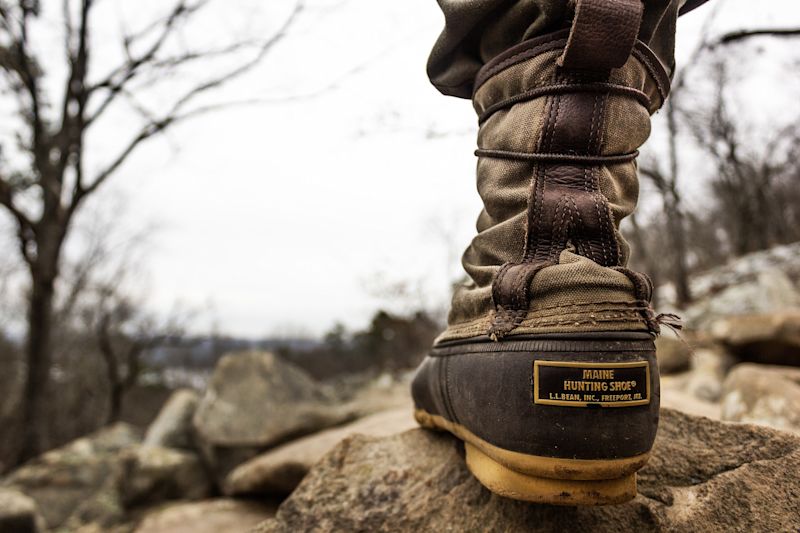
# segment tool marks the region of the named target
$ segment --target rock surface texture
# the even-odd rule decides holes
[[[275,511],[274,506],[268,506],[253,502],[227,499],[219,499],[192,503],[176,504],[150,513],[142,521],[134,533],[232,533],[247,532],[260,522],[274,515]]]
[[[302,370],[268,352],[247,352],[227,355],[221,359],[194,416],[194,425],[200,436],[206,443],[220,447],[268,447],[290,437],[309,433],[342,422],[348,418],[348,414],[335,406],[330,394],[318,383]]]
[[[723,385],[722,412],[722,420],[760,424],[800,434],[800,369],[791,367],[770,366],[745,363],[736,366],[728,375]]]
[[[417,426],[412,415],[413,409],[409,402],[407,406],[372,415],[343,426],[330,429],[297,440],[270,450],[236,468],[228,477],[225,484],[225,492],[232,495],[261,493],[288,495],[300,482],[313,465],[343,439],[354,434],[360,434],[377,437],[395,434]]]
[[[208,496],[212,491],[211,481],[198,455],[186,451],[152,446],[136,446],[120,454],[121,470],[117,485],[119,496],[123,505],[129,507],[153,504],[172,499],[198,500]]]
[[[800,311],[795,310],[768,314],[731,317],[714,322],[711,327],[711,335],[725,345],[734,356],[741,360],[769,364],[800,366]]]
[[[35,502],[30,498],[15,490],[0,488],[0,533],[37,533],[41,531],[44,526],[43,520],[38,515]]]
[[[800,289],[797,284],[800,279],[800,242],[788,245],[774,247],[765,251],[749,254],[731,261],[727,264],[693,276],[691,282],[691,291],[695,301],[690,307],[679,312],[690,329],[705,330],[716,320],[723,317],[753,314],[766,314],[800,308]],[[669,308],[674,298],[674,289],[670,286],[661,288],[662,304]]]
[[[352,419],[356,416],[351,407],[342,405],[328,388],[315,380],[301,369],[269,352],[251,352],[227,354],[218,363],[207,389],[194,414],[193,423],[198,447],[216,482],[221,485],[229,473],[238,465],[256,456],[264,450],[282,443]]]
[[[179,389],[172,394],[155,419],[148,428],[143,441],[145,445],[175,448],[185,448],[190,449],[194,448],[194,439],[192,423],[192,419],[199,403],[199,394],[190,389]]]
[[[120,472],[118,452],[138,442],[135,433],[130,426],[120,423],[73,442],[63,447],[50,451],[19,468],[3,480],[3,485],[21,491],[34,500],[49,529],[64,525],[68,529],[70,518],[72,524],[87,522],[97,519],[112,521],[124,513],[116,496],[115,484]]]
[[[667,410],[663,412],[661,426],[651,462],[640,472],[638,498],[620,506],[575,508],[528,504],[497,497],[481,486],[464,467],[463,446],[449,435],[416,429],[386,438],[350,437],[342,442],[316,465],[288,500],[281,505],[275,518],[260,524],[256,532],[332,531],[461,531],[682,532],[786,532],[800,529],[800,437],[766,428],[726,424]]]
[[[660,375],[665,375],[672,374],[688,370],[690,366],[691,348],[688,343],[672,336],[662,335],[655,340]]]

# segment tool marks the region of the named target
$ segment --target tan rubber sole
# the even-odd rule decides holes
[[[636,473],[649,459],[649,452],[630,458],[599,460],[565,459],[529,455],[500,448],[487,442],[460,425],[422,410],[415,410],[415,419],[423,427],[448,431],[465,442],[467,467],[484,486],[498,495],[519,500],[559,505],[606,505],[623,503],[636,497]]]

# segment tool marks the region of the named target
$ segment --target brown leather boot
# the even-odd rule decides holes
[[[652,288],[647,276],[625,269],[629,250],[618,230],[620,220],[634,209],[638,194],[635,156],[649,134],[649,118],[665,100],[671,80],[657,56],[637,38],[642,12],[641,0],[580,0],[571,28],[521,43],[486,64],[476,78],[473,102],[479,116],[478,188],[486,206],[478,219],[478,233],[462,259],[472,282],[456,291],[447,328],[419,369],[412,385],[417,419],[423,426],[445,430],[465,441],[467,465],[480,482],[497,494],[516,499],[565,505],[622,503],[636,495],[636,472],[647,462],[658,425],[659,381],[653,339],[660,328],[649,304]]]

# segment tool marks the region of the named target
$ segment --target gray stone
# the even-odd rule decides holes
[[[727,347],[730,352],[740,360],[768,364],[800,366],[800,311],[793,310],[776,313],[731,317],[715,321],[710,328],[712,336]]]
[[[192,420],[199,401],[199,395],[191,389],[181,389],[174,392],[162,408],[156,418],[147,429],[143,442],[145,445],[189,449],[194,448]]]
[[[318,383],[302,370],[269,352],[247,352],[227,355],[221,359],[216,368],[208,388],[194,416],[194,426],[204,441],[213,447],[248,447],[263,448],[340,423],[351,418],[351,414],[336,407],[331,395]]]
[[[121,450],[138,442],[138,436],[131,426],[120,423],[76,440],[60,448],[49,451],[12,472],[3,481],[3,485],[20,491],[33,499],[45,521],[48,529],[56,528],[66,523],[72,517],[71,523],[86,523],[94,521],[110,524],[119,519],[123,512],[118,500],[115,486],[120,470],[118,454]]]
[[[44,521],[38,514],[35,502],[27,496],[15,490],[0,488],[0,533],[37,533],[43,530],[44,525]]]
[[[746,255],[731,261],[727,264],[693,276],[691,280],[691,291],[695,300],[693,304],[679,312],[690,329],[705,330],[716,320],[723,317],[769,313],[800,308],[800,288],[796,285],[800,275],[800,242],[790,245],[774,247],[767,250]],[[662,305],[668,308],[674,307],[675,288],[668,285],[659,289]]]
[[[280,507],[275,518],[256,528],[260,532],[331,531],[488,531],[662,532],[795,531],[800,527],[800,437],[756,426],[732,425],[664,410],[653,456],[639,476],[639,496],[624,505],[601,507],[562,507],[524,503],[498,497],[481,486],[464,467],[463,445],[447,434],[416,429],[382,439],[356,436],[345,439],[316,465],[291,496]]]
[[[662,375],[666,375],[681,372],[689,369],[691,352],[691,348],[686,341],[671,336],[661,335],[655,340],[659,370]]]
[[[722,412],[723,420],[752,423],[773,427],[778,429],[800,433],[800,369],[791,367],[769,366],[745,363],[736,366],[729,374],[723,385]]]
[[[301,481],[311,467],[340,441],[353,434],[360,434],[372,436],[388,436],[417,426],[413,418],[413,408],[410,402],[404,407],[398,408],[369,416],[340,427],[325,430],[272,449],[236,468],[228,477],[224,485],[225,492],[230,495],[262,493],[284,495],[291,493]]]
[[[690,394],[706,402],[718,402],[722,393],[722,384],[726,374],[734,362],[728,353],[718,347],[709,347],[696,350],[692,355],[690,372],[686,376],[685,391]]]
[[[695,416],[700,416],[718,420],[721,418],[721,411],[719,403],[701,399],[685,390],[689,376],[685,373],[677,376],[664,376],[661,380],[661,407],[673,409]]]
[[[262,521],[274,515],[277,505],[229,499],[215,499],[191,503],[184,503],[176,504],[148,513],[134,532],[139,533],[205,533],[244,532],[248,531]]]
[[[173,449],[151,446],[138,446],[124,451],[121,455],[122,470],[117,486],[122,503],[127,507],[150,505],[172,499],[197,500],[210,496],[212,486],[209,476],[199,456],[193,453]]]

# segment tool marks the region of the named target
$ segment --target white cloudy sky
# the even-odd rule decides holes
[[[443,21],[434,0],[309,0],[311,6],[291,33],[255,72],[226,90],[223,99],[260,98],[271,102],[233,109],[185,124],[138,152],[90,208],[123,204],[119,222],[130,231],[156,225],[146,259],[148,302],[157,310],[167,310],[176,302],[204,309],[219,330],[242,336],[304,332],[318,334],[338,321],[361,327],[379,305],[393,305],[375,294],[374,286],[407,280],[427,305],[439,305],[447,299],[449,282],[459,273],[458,256],[471,237],[480,203],[474,187],[474,137],[476,122],[469,102],[443,97],[428,83],[424,68],[428,52]],[[203,28],[210,40],[224,38],[225,31],[276,27],[293,0],[225,0],[224,5]],[[748,0],[729,0],[719,20],[720,30],[752,25],[777,25],[800,20],[800,9],[795,0],[763,2],[757,14]],[[686,56],[702,22],[704,9],[681,20],[678,57]],[[120,8],[103,12],[102,34],[113,38],[120,18],[136,16]],[[122,137],[125,121],[92,140],[99,153]]]

